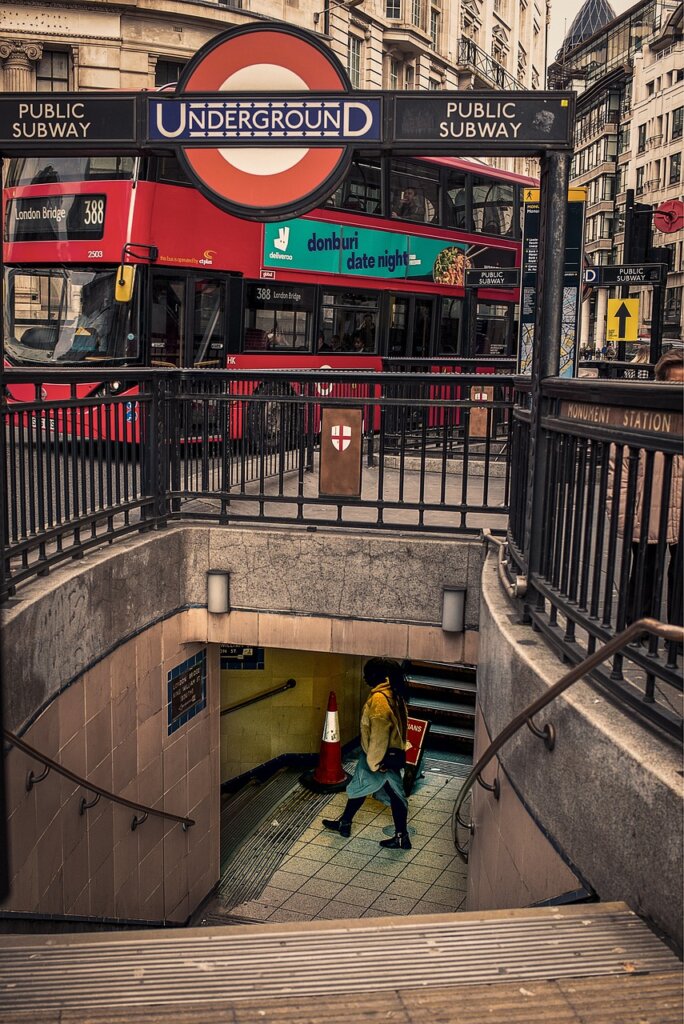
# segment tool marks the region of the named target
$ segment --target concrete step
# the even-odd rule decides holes
[[[422,690],[426,689],[456,694],[461,693],[476,694],[476,683],[474,679],[453,679],[410,672],[405,677],[410,690]]]
[[[419,697],[411,695],[408,704],[410,712],[422,712],[438,714],[460,716],[470,719],[474,719],[475,713],[475,708],[474,704],[466,704],[458,702],[446,701],[431,697]]]
[[[410,1022],[444,1020],[540,1021],[548,1024],[648,1019],[649,1024],[681,1020],[681,962],[625,904],[616,903],[401,918],[366,918],[362,920],[223,927],[92,936],[0,937],[0,1022],[37,1021],[46,1024],[68,1019],[71,1024],[162,1020],[167,1024],[189,1021],[385,1020],[398,1004],[396,1019]],[[497,1016],[485,1012],[485,1003],[473,1017],[450,1016],[444,1003],[448,987],[453,1011],[472,988],[488,987],[490,1005],[498,1004]],[[640,1018],[632,1013],[641,980],[649,978],[650,1011]],[[630,1015],[611,1015],[613,1006],[631,1001]],[[583,998],[581,985],[594,980],[595,999]],[[315,1000],[315,1011],[303,1012],[304,1000]],[[246,1013],[250,1001],[258,1000],[258,1012]],[[365,1015],[364,1006],[378,1008],[378,1015]],[[411,992],[420,994],[421,999],[410,1001]]]

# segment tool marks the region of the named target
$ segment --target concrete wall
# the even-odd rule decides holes
[[[478,786],[474,794],[474,814],[475,838],[471,843],[472,855],[469,859],[467,909],[485,910],[523,907],[581,889],[582,884],[562,859],[540,827],[535,822],[520,799],[499,761],[495,760],[484,772],[484,780],[491,784],[498,775],[500,790],[499,800]],[[479,757],[491,742],[481,714],[478,710],[475,732],[475,748]]]
[[[558,733],[553,753],[526,729],[519,731],[499,752],[503,770],[574,873],[593,887],[602,900],[623,900],[682,945],[682,795],[681,757],[672,745],[637,724],[590,685],[578,683],[536,717],[537,725],[552,721]],[[478,701],[487,732],[495,737],[510,720],[563,675],[565,669],[528,627],[517,624],[519,615],[504,595],[497,574],[494,555],[489,556],[482,574],[480,641],[485,655],[478,669]],[[477,862],[487,862],[487,846],[496,832],[505,837],[519,826],[520,809],[505,797],[498,804],[477,786],[474,795],[475,832],[471,844],[472,885],[480,873]],[[486,905],[509,906],[506,893],[523,885],[531,892],[539,893],[535,857],[500,856],[493,872],[486,868],[491,889]],[[549,881],[547,896],[557,895],[555,877]],[[475,890],[469,897],[469,909],[478,909]],[[484,776],[491,782],[492,765]]]
[[[341,532],[180,527],[137,537],[71,562],[20,590],[18,598],[2,611],[5,724],[50,757],[119,794],[198,819],[188,834],[150,819],[133,834],[130,829],[131,812],[113,809],[104,799],[83,817],[78,816],[80,793],[53,775],[26,794],[26,772],[40,767],[15,750],[8,755],[13,888],[9,910],[184,920],[218,878],[219,710],[218,644],[232,642],[305,653],[285,676],[301,677],[303,687],[283,696],[276,738],[270,741],[268,757],[289,749],[288,730],[299,748],[304,745],[302,698],[309,737],[303,752],[318,749],[328,687],[316,657],[338,658],[336,671],[350,700],[342,715],[346,739],[352,735],[361,697],[347,658],[387,655],[448,662],[477,660],[478,591],[482,549],[478,541],[349,536]],[[169,737],[166,726],[168,672],[204,646],[208,651],[209,700],[207,710]],[[440,628],[442,587],[448,584],[468,586],[465,634],[445,635]],[[206,570],[211,567],[231,571],[231,613],[211,616],[206,610]],[[242,729],[239,754],[225,773],[235,774],[260,761],[265,749],[250,753],[244,738],[255,731]]]

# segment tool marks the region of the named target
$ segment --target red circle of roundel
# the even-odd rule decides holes
[[[332,92],[347,91],[349,86],[344,70],[330,52],[299,36],[285,26],[277,31],[257,25],[248,25],[232,31],[224,38],[210,42],[189,64],[179,84],[179,92],[214,93],[225,90],[279,93],[289,90]],[[345,148],[290,149],[285,147],[257,147],[245,150],[244,145],[239,148],[227,146],[215,149],[183,149],[183,155],[192,172],[212,192],[232,205],[262,209],[270,207],[286,207],[314,193],[350,156]]]

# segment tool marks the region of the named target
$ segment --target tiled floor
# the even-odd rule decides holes
[[[451,814],[462,780],[428,770],[409,800],[409,824],[412,834],[412,850],[389,850],[379,846],[379,841],[387,837],[392,821],[389,809],[374,799],[369,797],[354,819],[351,839],[345,839],[323,828],[319,818],[295,840],[257,898],[229,908],[212,907],[213,912],[225,917],[265,922],[303,921],[453,912],[464,908],[467,868],[456,855],[451,835]],[[332,794],[321,817],[338,817],[346,801],[344,793]]]

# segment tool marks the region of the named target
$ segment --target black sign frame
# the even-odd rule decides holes
[[[381,106],[381,139],[342,141],[306,136],[306,147],[348,146],[358,150],[391,151],[399,156],[464,155],[540,155],[547,151],[572,150],[572,126],[576,99],[574,92],[477,92],[441,91],[437,96],[429,92],[396,92],[376,90],[353,90],[338,94],[306,92],[259,93],[260,100],[312,101],[344,97],[348,100]],[[183,148],[217,147],[217,141],[199,138],[191,142],[150,139],[149,110],[151,103],[197,100],[208,103],[245,98],[245,93],[151,93],[68,92],[62,93],[6,93],[0,96],[0,156],[38,154],[132,154],[174,152]],[[434,132],[450,105],[467,102],[476,110],[478,104],[502,109],[515,107],[523,119],[518,122],[507,116],[497,123],[492,115],[491,137],[457,139]],[[559,119],[564,129],[556,128],[553,134],[530,126],[537,113],[554,114],[554,126]],[[230,138],[230,146],[273,147],[274,139]],[[276,139],[278,147],[302,147],[302,135]],[[514,138],[497,136],[500,125],[521,124]],[[46,107],[52,109],[54,117],[45,115]],[[474,114],[468,123],[478,121]],[[50,100],[35,99],[44,95]]]
[[[465,288],[480,289],[515,289],[520,287],[521,279],[521,273],[520,268],[486,268],[482,269],[470,269],[466,270]],[[499,281],[492,281],[492,278],[499,278]]]
[[[593,287],[611,287],[632,286],[657,287],[662,285],[665,281],[669,269],[665,263],[652,263],[650,264],[627,264],[611,266],[598,266],[589,268],[597,274],[597,280],[593,282],[584,282]],[[621,277],[624,273],[627,276]]]

